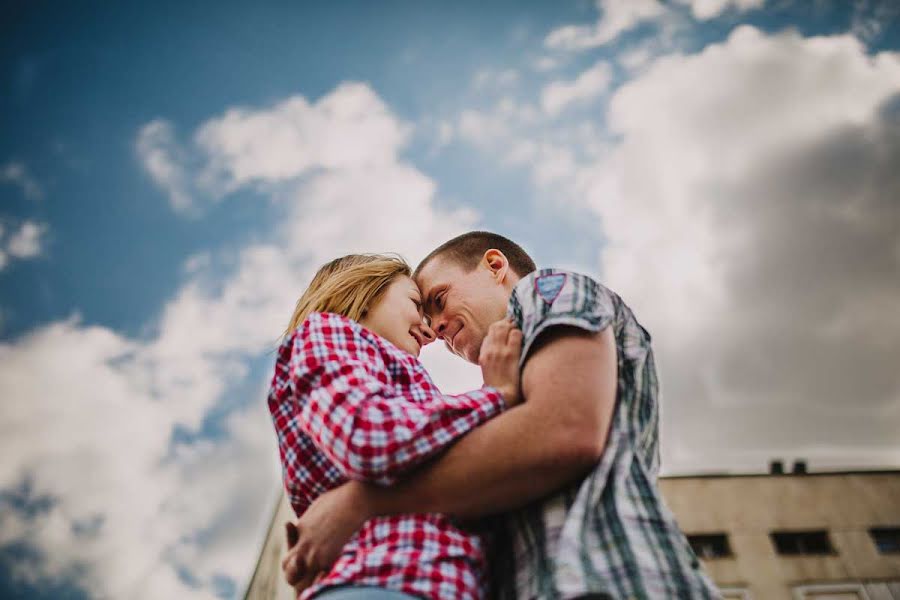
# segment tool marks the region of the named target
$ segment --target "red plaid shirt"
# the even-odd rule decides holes
[[[313,313],[283,342],[279,350],[268,401],[278,439],[286,492],[298,517],[321,494],[351,479],[391,485],[408,469],[448,447],[453,441],[502,411],[505,404],[498,390],[488,387],[458,396],[446,396],[439,393],[420,361],[348,318],[328,313]],[[481,598],[486,581],[483,541],[476,535],[460,529],[449,517],[433,513],[380,517],[367,521],[348,543],[329,574],[300,597],[304,600],[325,588],[347,584],[380,586],[427,598],[453,600]]]

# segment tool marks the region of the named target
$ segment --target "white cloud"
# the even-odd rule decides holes
[[[690,5],[693,16],[699,20],[708,20],[721,16],[725,11],[732,10],[739,12],[744,12],[755,9],[761,8],[765,5],[765,0],[676,0],[682,4]]]
[[[638,71],[647,65],[653,59],[653,54],[650,48],[646,46],[638,46],[621,53],[617,58],[618,62],[626,69],[631,72]]]
[[[195,209],[194,200],[191,195],[189,178],[182,163],[183,161],[182,153],[175,138],[174,129],[171,123],[163,119],[157,119],[148,123],[141,128],[136,139],[136,151],[143,166],[158,186],[167,192],[172,207],[176,212],[189,213]]]
[[[564,50],[580,50],[602,46],[614,40],[621,34],[642,23],[654,20],[666,14],[667,8],[657,0],[597,0],[596,4],[601,17],[595,25],[569,25],[554,30],[545,38],[545,45],[550,48]]]
[[[43,197],[43,189],[39,182],[33,177],[24,163],[16,161],[12,161],[0,167],[0,182],[8,183],[19,186],[26,197],[32,199],[39,199]]]
[[[565,203],[577,189],[573,185],[580,166],[586,159],[604,153],[606,145],[602,131],[593,123],[585,120],[577,121],[553,118],[549,113],[507,97],[502,99],[493,107],[486,110],[467,109],[460,114],[456,129],[459,140],[471,144],[487,156],[495,159],[504,166],[525,168],[536,185],[542,188],[552,188],[554,201]],[[608,70],[608,66],[601,62],[595,67],[587,70],[584,78],[571,82],[561,82],[549,96],[548,105],[552,110],[561,110],[564,106],[577,101],[576,96],[586,97],[597,79],[597,73]]]
[[[533,69],[540,72],[545,72],[550,71],[556,68],[560,65],[560,61],[557,57],[547,56],[542,56],[535,60],[532,65]]]
[[[8,255],[20,259],[33,258],[41,254],[42,250],[42,238],[48,227],[44,224],[36,223],[32,221],[27,221],[23,223],[18,232],[12,234],[7,243],[6,251]]]
[[[855,0],[853,4],[853,13],[851,23],[851,32],[864,42],[869,43],[879,38],[884,30],[900,16],[900,6],[893,0]]]
[[[408,129],[391,115],[385,104],[366,84],[345,83],[312,105],[302,96],[291,97],[268,109],[229,109],[223,116],[210,120],[199,128],[195,136],[196,143],[204,151],[209,161],[204,178],[208,181],[222,180],[228,190],[253,182],[275,182],[293,179],[314,169],[355,168],[391,163],[396,159],[395,152],[407,139]]]
[[[488,89],[503,89],[511,86],[519,81],[519,74],[517,70],[513,69],[505,69],[497,70],[485,68],[478,71],[473,78],[473,87],[477,90],[482,91]]]
[[[173,209],[184,214],[196,214],[205,198],[216,199],[245,186],[284,184],[320,169],[361,168],[395,162],[397,149],[407,141],[409,128],[395,118],[379,97],[365,84],[351,82],[343,84],[313,104],[302,96],[292,96],[268,108],[232,108],[200,125],[194,134],[190,145],[182,146],[176,141],[172,125],[164,120],[156,120],[144,126],[137,136],[136,147],[141,162],[160,187],[168,192]]]
[[[176,585],[171,565],[161,564],[158,553],[190,529],[189,523],[178,523],[162,509],[167,496],[176,494],[180,484],[176,470],[161,464],[173,420],[163,405],[157,403],[129,378],[127,366],[133,359],[136,346],[107,329],[80,326],[76,319],[46,326],[11,344],[0,345],[0,388],[8,401],[3,404],[4,434],[0,438],[4,459],[0,472],[0,486],[7,490],[28,484],[33,496],[53,498],[51,509],[32,520],[10,509],[4,510],[3,541],[21,536],[43,551],[39,563],[19,565],[19,572],[31,578],[71,578],[74,560],[105,565],[102,573],[82,569],[72,583],[94,592],[150,598],[171,592],[186,593],[185,585]],[[77,524],[97,520],[97,530],[87,536],[76,533]]]
[[[9,232],[6,236],[5,227],[0,223],[0,272],[15,260],[24,260],[36,258],[43,253],[45,235],[48,229],[48,225],[28,220],[22,223],[17,230]]]
[[[497,144],[501,144],[512,135],[537,122],[540,115],[536,108],[527,104],[522,104],[510,97],[503,97],[491,108],[487,110],[466,109],[461,112],[457,120],[456,130],[459,137],[465,141],[486,148]]]
[[[900,413],[900,379],[892,360],[900,347],[900,324],[888,316],[900,302],[900,225],[894,191],[899,184],[894,166],[900,161],[900,122],[886,106],[900,95],[900,55],[893,53],[870,54],[853,36],[805,38],[794,32],[768,36],[750,27],[740,27],[725,41],[695,55],[660,58],[638,78],[620,88],[611,100],[608,123],[623,142],[594,166],[580,171],[580,186],[586,200],[602,219],[608,244],[602,255],[605,280],[629,302],[654,336],[665,395],[665,419],[667,468],[676,470],[743,459],[763,448],[792,448],[813,461],[833,461],[839,452],[896,457],[896,426]],[[818,442],[825,436],[831,443],[826,449]]]
[[[2,404],[0,490],[30,487],[32,497],[53,497],[51,508],[33,519],[9,506],[0,511],[0,544],[26,538],[44,555],[38,562],[23,561],[14,568],[20,577],[65,579],[97,596],[213,598],[214,577],[230,577],[241,590],[251,572],[280,473],[274,435],[265,404],[265,381],[250,381],[249,362],[271,355],[303,286],[318,265],[348,251],[398,251],[415,261],[440,242],[474,225],[478,215],[469,209],[443,211],[434,206],[435,183],[397,158],[409,128],[393,116],[375,95],[351,84],[339,88],[308,109],[322,117],[317,125],[297,128],[292,145],[319,153],[306,177],[284,180],[296,167],[266,164],[264,149],[272,123],[283,122],[287,104],[281,102],[270,109],[230,111],[202,125],[204,150],[232,185],[264,185],[272,189],[284,213],[264,243],[251,243],[233,252],[201,253],[184,260],[184,283],[142,339],[130,339],[104,327],[83,325],[77,318],[51,324],[0,347],[0,396],[15,400]],[[137,141],[147,158],[163,147],[164,167],[155,171],[161,183],[193,177],[191,159],[165,150],[173,137],[157,120],[143,127]],[[231,413],[222,425],[224,436],[171,443],[175,429],[197,434],[205,418],[240,400],[236,392],[251,386],[251,407]],[[435,369],[436,380],[453,381],[460,377],[460,365],[438,360]],[[323,138],[332,139],[327,150],[312,149]],[[180,571],[190,573],[191,585],[179,578]],[[380,106],[382,114],[361,114]]]
[[[543,88],[541,95],[541,104],[544,111],[551,115],[557,115],[571,104],[590,100],[599,96],[608,90],[612,77],[612,72],[609,64],[604,61],[601,61],[583,72],[574,81],[554,81]]]

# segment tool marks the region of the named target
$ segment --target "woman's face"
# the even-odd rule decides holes
[[[419,355],[421,348],[435,339],[435,334],[424,322],[423,318],[421,294],[414,281],[407,276],[398,276],[391,283],[380,299],[368,311],[365,317],[359,321],[364,327],[385,338],[399,348],[415,356]]]

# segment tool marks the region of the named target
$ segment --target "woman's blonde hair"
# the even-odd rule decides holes
[[[400,256],[377,254],[350,254],[331,261],[319,269],[306,290],[298,300],[285,335],[289,335],[313,312],[331,312],[359,321],[382,296],[392,281],[398,276],[411,276],[412,269]]]

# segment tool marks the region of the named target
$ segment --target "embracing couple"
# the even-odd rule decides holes
[[[298,303],[278,354],[268,402],[278,438],[285,488],[299,521],[287,524],[288,551],[281,568],[301,600],[377,600],[514,598],[533,599],[720,598],[659,493],[658,386],[649,335],[618,296],[588,276],[556,269],[538,269],[520,245],[492,232],[471,232],[450,240],[429,254],[414,271],[398,257],[352,254],[323,265]],[[481,367],[485,385],[464,395],[442,395],[418,359],[421,347],[440,338],[453,353]]]

